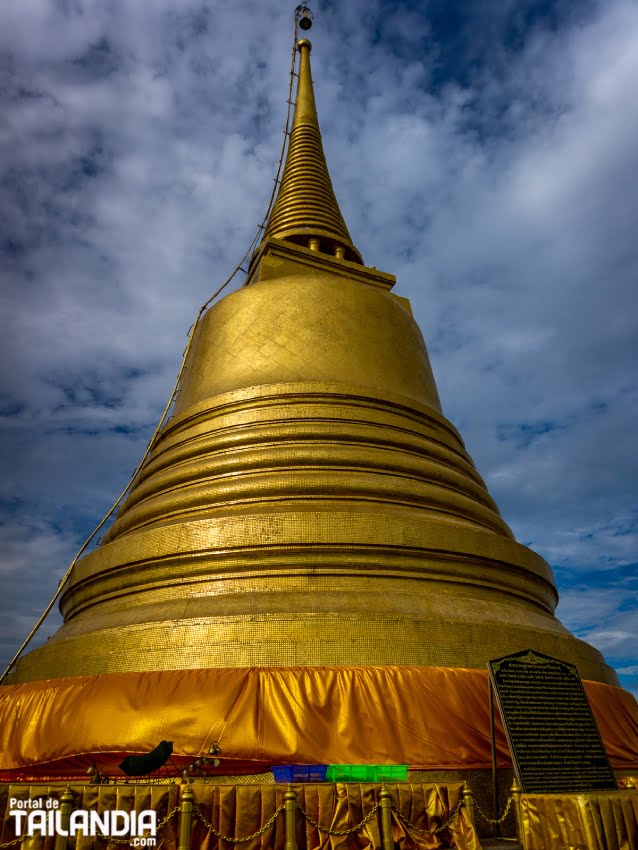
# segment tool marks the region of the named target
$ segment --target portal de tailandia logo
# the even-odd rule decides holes
[[[15,836],[31,837],[36,836],[47,837],[66,836],[128,838],[133,847],[156,847],[157,813],[153,810],[132,811],[118,810],[107,811],[100,813],[93,810],[77,809],[65,817],[61,811],[59,800],[52,798],[19,799],[11,797],[9,803],[9,817],[15,820]]]

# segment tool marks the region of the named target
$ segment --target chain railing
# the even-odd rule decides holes
[[[26,836],[19,836],[14,839],[10,841],[6,842],[0,843],[0,850],[5,850],[5,848],[9,848],[17,845],[25,840]]]
[[[347,829],[341,830],[334,829],[322,826],[317,822],[305,811],[301,805],[297,804],[296,809],[301,812],[305,819],[315,827],[319,831],[328,835],[341,836],[349,835],[358,832],[369,822],[379,809],[381,804],[377,802],[366,816],[357,824]]]
[[[139,847],[140,836],[133,836],[113,837],[98,831],[94,838],[107,841],[107,845],[113,845]],[[72,812],[72,804],[73,794],[68,787],[61,798],[62,805],[60,809],[62,817],[66,819],[63,829],[68,830],[68,820]],[[165,827],[174,816],[181,811],[181,806],[178,804],[163,818],[155,825],[155,832],[158,832]],[[18,845],[31,836],[27,834],[18,836],[10,841],[0,843],[0,850],[7,850]],[[67,834],[59,833],[56,837],[55,850],[64,850],[67,845],[68,831]]]
[[[131,836],[120,838],[115,838],[102,833],[98,833],[99,838],[107,841],[107,844],[112,844],[128,846],[139,846],[132,844],[133,836]],[[167,825],[170,820],[180,811],[180,805],[176,805],[156,826],[156,832],[158,832]]]
[[[474,802],[475,809],[482,819],[491,825],[499,825],[503,823],[509,814],[513,801],[513,796],[509,796],[505,809],[500,818],[496,819],[488,817],[482,810],[476,799]]]
[[[214,827],[195,800],[192,784],[186,784],[182,791],[180,803],[170,810],[156,826],[155,832],[162,831],[179,812],[178,850],[189,850],[194,817],[198,820],[208,832],[223,842],[232,845],[245,844],[270,831],[281,813],[285,812],[285,850],[297,850],[295,833],[296,829],[295,813],[299,812],[307,822],[323,834],[342,837],[358,833],[380,813],[380,833],[384,850],[393,847],[392,832],[392,811],[400,823],[421,835],[436,835],[450,828],[468,802],[461,795],[452,813],[438,825],[428,829],[416,825],[401,813],[385,785],[381,787],[378,800],[358,823],[341,829],[323,825],[313,818],[297,800],[297,794],[290,785],[285,795],[285,802],[278,806],[268,820],[258,829],[248,835],[238,837],[227,835]],[[105,841],[109,845],[138,847],[139,836],[115,837],[98,832],[94,838]],[[68,787],[62,799],[62,813],[67,825],[73,808],[73,794]],[[12,850],[29,836],[24,835],[0,844],[0,850]],[[63,834],[56,836],[55,850],[67,850],[67,837]],[[501,823],[508,814],[512,800],[510,796],[505,813],[499,821],[492,821],[486,818],[491,823]],[[485,816],[477,806],[480,816]]]
[[[418,827],[399,811],[394,802],[391,807],[401,822],[419,834],[424,835],[435,835],[449,829],[450,825],[455,821],[464,805],[464,801],[461,796],[455,808],[448,818],[439,825],[431,829],[425,829]]]
[[[268,821],[258,830],[247,836],[239,838],[227,836],[215,829],[202,813],[198,805],[194,802],[193,807],[193,812],[210,832],[221,840],[233,844],[238,844],[245,843],[265,833],[272,826],[279,815],[285,808],[285,804],[281,804],[275,811]]]
[[[241,844],[252,840],[269,830],[283,810],[288,815],[291,807],[293,813],[297,811],[316,829],[323,834],[342,837],[360,832],[376,815],[381,809],[381,835],[384,848],[392,845],[390,820],[383,817],[384,797],[390,802],[386,809],[393,811],[401,822],[414,831],[422,835],[436,835],[448,829],[458,817],[465,804],[462,795],[455,808],[444,821],[437,826],[430,829],[418,827],[402,814],[393,801],[384,785],[380,794],[380,798],[359,822],[342,830],[323,825],[313,818],[296,799],[296,793],[289,787],[286,796],[286,803],[281,804],[262,827],[249,835],[241,837],[228,836],[217,830],[208,820],[196,803],[192,803],[192,812],[207,829],[220,840],[233,844]],[[286,850],[296,850],[296,842],[294,834],[294,820],[286,818]]]

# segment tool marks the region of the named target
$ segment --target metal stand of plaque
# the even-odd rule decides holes
[[[499,792],[496,755],[495,728],[494,701],[494,691],[491,676],[488,681],[489,689],[489,703],[491,746],[492,778],[493,804],[493,819],[498,822]],[[500,837],[500,824],[494,823],[494,833],[496,837]]]
[[[531,650],[525,650],[487,662],[490,680],[490,709],[492,709],[492,687],[496,695],[518,781],[523,793],[563,793],[608,790],[617,790],[617,784],[576,666]],[[496,784],[496,756],[492,713],[492,746],[493,780]],[[495,807],[497,789],[495,783]]]

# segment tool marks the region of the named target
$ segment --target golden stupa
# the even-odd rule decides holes
[[[558,598],[550,568],[538,555],[516,542],[464,448],[461,437],[442,412],[424,341],[406,299],[393,295],[394,277],[363,265],[338,207],[324,157],[310,75],[309,42],[302,39],[298,92],[287,158],[280,190],[246,286],[215,304],[200,324],[171,418],[102,545],[78,564],[60,603],[66,623],[45,646],[22,658],[13,681],[114,672],[203,667],[383,664],[484,667],[488,659],[528,646],[575,663],[585,678],[617,685],[616,677],[596,650],[573,637],[552,614]]]
[[[46,644],[21,658],[3,689],[4,770],[19,774],[72,771],[80,764],[148,749],[162,738],[175,740],[175,753],[194,758],[219,739],[228,771],[291,762],[404,762],[422,771],[478,770],[490,766],[486,661],[527,647],[575,664],[586,683],[612,761],[618,770],[638,767],[638,712],[597,650],[575,637],[553,616],[558,597],[551,569],[543,559],[514,539],[452,424],[443,415],[425,344],[407,300],[391,292],[396,278],[364,264],[339,210],[324,157],[310,73],[310,43],[302,38],[295,110],[280,190],[244,286],[213,305],[197,327],[173,411],[103,543],[77,563],[60,601],[65,624]],[[500,740],[499,766],[508,764],[507,747]]]

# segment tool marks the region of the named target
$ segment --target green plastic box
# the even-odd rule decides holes
[[[327,767],[326,781],[331,782],[376,782],[380,781],[403,782],[407,780],[408,765],[356,765],[332,764]]]
[[[408,765],[379,765],[377,779],[379,781],[402,782],[407,782],[407,777]]]

